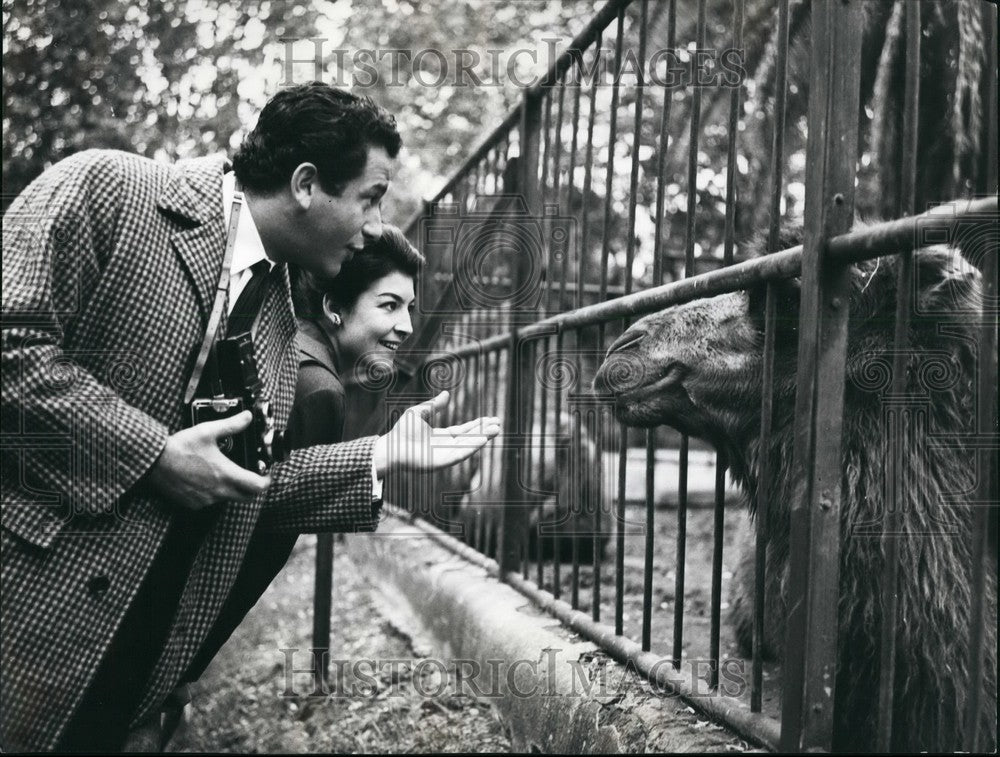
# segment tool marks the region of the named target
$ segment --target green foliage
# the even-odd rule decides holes
[[[214,0],[138,0],[128,4],[110,0],[12,0],[4,2],[3,191],[8,201],[47,166],[72,153],[90,147],[114,147],[165,160],[233,150],[265,101],[288,81],[286,56],[291,46],[295,60],[312,55],[313,44],[302,40],[320,38],[326,58],[321,69],[296,63],[293,83],[319,78],[333,82],[337,74],[335,49],[346,50],[349,62],[357,49],[440,49],[447,53],[459,46],[486,56],[489,49],[508,50],[534,44],[544,35],[581,25],[593,11],[593,2],[519,2],[513,9],[491,0],[446,0],[433,4],[401,0],[298,3],[276,0],[254,0],[236,4]],[[464,150],[507,113],[518,93],[512,85],[483,87],[423,86],[405,64],[394,82],[388,81],[390,59],[377,66],[387,75],[371,87],[355,86],[397,115],[407,148],[397,189],[388,205],[389,218],[400,221],[418,205],[421,193],[438,182],[462,160]],[[424,82],[434,81],[435,56],[424,56]]]

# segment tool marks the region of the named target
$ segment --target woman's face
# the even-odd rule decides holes
[[[361,294],[353,307],[341,311],[342,324],[334,332],[338,347],[343,359],[352,365],[362,356],[391,356],[412,333],[411,315],[415,299],[413,278],[397,270],[377,280]]]

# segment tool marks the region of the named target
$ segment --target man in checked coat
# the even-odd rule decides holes
[[[196,159],[169,166],[117,151],[87,151],[67,158],[43,173],[15,201],[4,217],[2,332],[2,583],[0,587],[0,726],[5,750],[117,751],[135,744],[134,733],[158,726],[160,706],[185,672],[223,604],[254,528],[290,532],[374,530],[378,520],[381,478],[390,467],[421,466],[430,433],[429,417],[447,401],[446,394],[409,410],[387,436],[297,450],[263,478],[224,458],[216,440],[247,427],[250,413],[188,428],[183,395],[209,320],[222,268],[232,196],[238,179],[245,193],[226,294],[227,312],[254,275],[265,276],[262,302],[252,328],[257,364],[279,429],[289,416],[298,365],[286,262],[329,277],[367,238],[381,235],[380,199],[388,187],[400,141],[393,119],[369,101],[317,83],[285,90],[273,98],[229,166],[223,159]],[[451,448],[434,452],[438,468],[468,456],[499,431],[497,419],[480,419],[446,430]]]

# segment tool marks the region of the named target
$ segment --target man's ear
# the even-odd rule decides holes
[[[292,196],[296,202],[303,210],[307,210],[311,205],[315,197],[314,193],[318,186],[318,171],[314,164],[308,162],[300,164],[293,172],[290,181],[290,189]]]

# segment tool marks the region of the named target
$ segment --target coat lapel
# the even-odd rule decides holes
[[[225,228],[222,204],[222,176],[226,163],[224,159],[216,157],[182,161],[178,163],[172,177],[157,201],[158,209],[183,225],[171,238],[171,244],[197,295],[203,322],[207,322],[214,298],[222,263],[225,244]]]
[[[271,279],[263,302],[254,340],[258,366],[263,373],[263,379],[274,408],[276,421],[282,428],[287,419],[294,396],[295,380],[298,363],[294,348],[296,325],[293,315],[288,272],[285,263],[279,263],[271,273]]]

